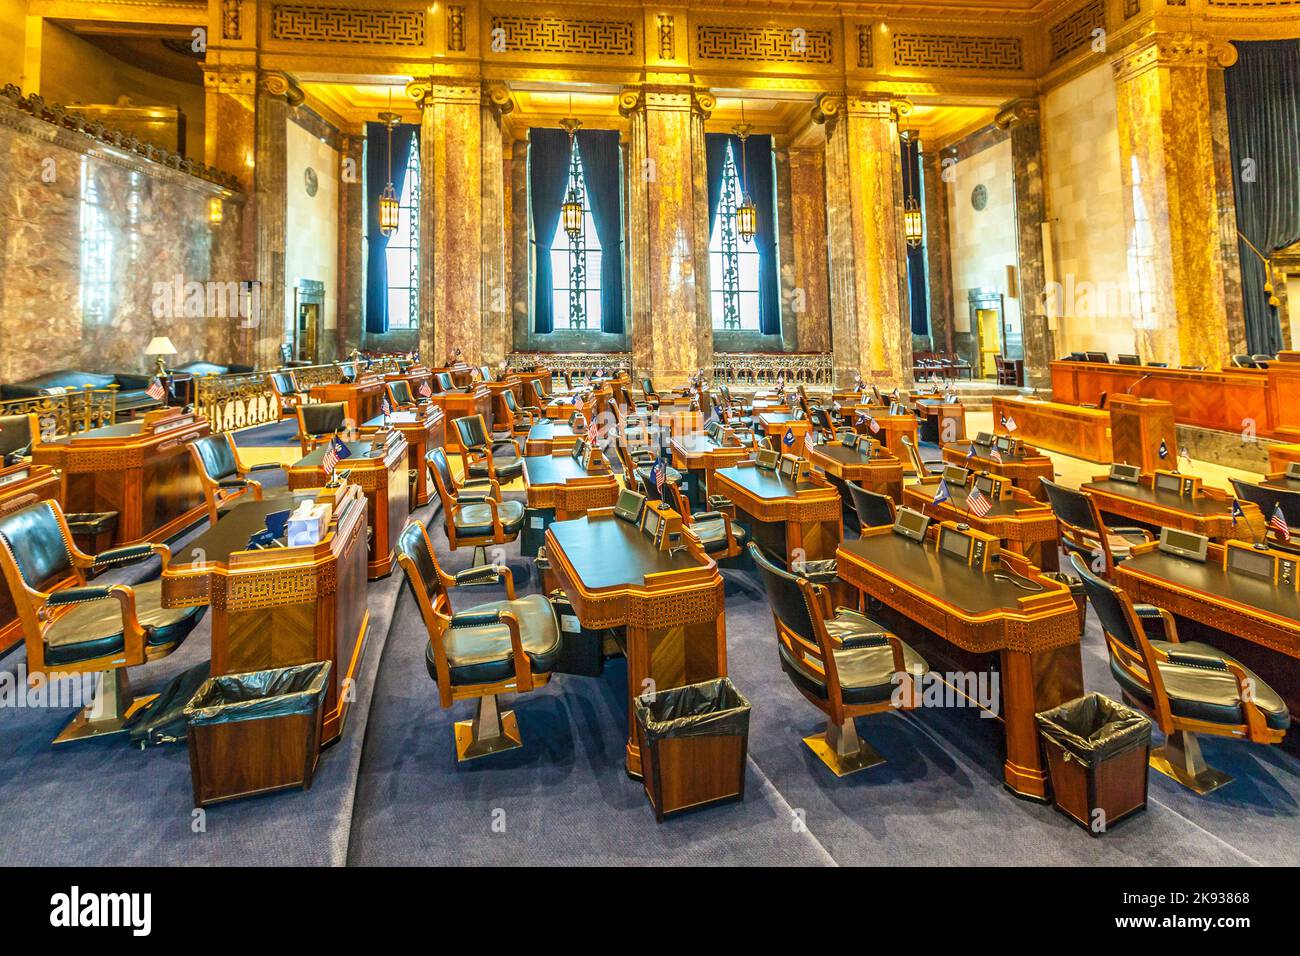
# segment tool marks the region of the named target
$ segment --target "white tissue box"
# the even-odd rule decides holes
[[[325,535],[331,513],[331,507],[325,503],[316,503],[307,511],[296,511],[290,515],[287,527],[287,543],[290,547],[315,545],[321,541]]]

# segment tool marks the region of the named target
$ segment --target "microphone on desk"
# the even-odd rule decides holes
[[[1133,383],[1125,392],[1126,395],[1132,395],[1136,387],[1148,379],[1152,377],[1152,373],[1146,373]]]

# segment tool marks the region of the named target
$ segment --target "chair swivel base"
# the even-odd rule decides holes
[[[1177,731],[1167,736],[1165,745],[1152,750],[1149,757],[1149,766],[1200,795],[1208,794],[1232,782],[1233,777],[1206,764],[1201,753],[1200,747],[1195,735],[1184,731]]]
[[[455,722],[455,738],[458,763],[522,747],[522,741],[514,711],[499,711],[495,695],[479,699],[475,717],[471,720]]]
[[[828,767],[840,778],[884,763],[886,759],[867,743],[861,740],[857,734],[853,719],[848,718],[844,726],[836,725],[829,721],[826,730],[819,734],[803,738],[803,743]]]
[[[132,697],[126,668],[119,668],[112,671],[101,674],[99,686],[91,702],[74,717],[52,741],[54,745],[114,736],[126,733],[132,717],[157,699],[157,694],[136,698]]]

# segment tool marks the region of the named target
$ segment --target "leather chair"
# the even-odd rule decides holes
[[[266,494],[261,483],[248,475],[260,472],[280,471],[281,466],[277,461],[246,467],[241,463],[232,432],[199,438],[189,444],[189,451],[197,466],[207,506],[210,525],[216,524],[219,516],[229,509],[232,503],[250,493],[253,500],[263,500]],[[273,498],[293,495],[288,488],[276,488],[269,494]]]
[[[292,371],[282,370],[268,374],[267,380],[279,405],[281,419],[293,417],[298,407],[307,403],[310,390],[300,388]]]
[[[409,380],[400,380],[387,381],[387,388],[390,401],[394,409],[403,408],[412,408],[420,404],[413,392]]]
[[[667,501],[682,517],[683,526],[689,529],[709,556],[721,561],[738,556],[746,545],[747,535],[745,528],[732,522],[730,515],[719,509],[731,505],[728,501],[715,496],[710,498],[710,510],[692,513],[689,502],[678,485],[666,483]]]
[[[922,459],[918,449],[909,436],[901,435],[900,440],[904,447],[912,467],[918,478],[924,478],[933,475],[940,475],[944,471],[945,463],[942,459]]]
[[[660,496],[657,488],[650,484],[650,473],[658,458],[646,442],[647,437],[644,431],[628,429],[617,444],[617,449],[624,473],[624,484],[634,489],[638,489],[650,499],[658,500]],[[665,464],[665,483],[679,486],[682,476],[679,470]]]
[[[1057,521],[1061,543],[1068,554],[1084,555],[1086,561],[1107,579],[1111,578],[1116,563],[1128,559],[1133,547],[1153,540],[1152,535],[1143,528],[1133,527],[1107,528],[1094,499],[1083,491],[1067,488],[1047,479],[1042,479],[1041,483]]]
[[[540,416],[531,409],[522,408],[517,402],[513,390],[506,389],[501,394],[502,401],[506,414],[504,423],[506,427],[500,432],[494,432],[493,437],[494,441],[521,436],[526,436],[534,424],[539,421]]]
[[[888,525],[892,526],[895,519],[895,505],[890,497],[867,490],[852,482],[846,482],[861,528]]]
[[[1242,739],[1261,744],[1281,743],[1291,722],[1288,710],[1282,698],[1251,671],[1228,654],[1206,643],[1180,642],[1173,614],[1163,609],[1134,603],[1127,592],[1095,575],[1078,553],[1069,558],[1082,581],[1099,619],[1107,644],[1111,671],[1127,703],[1152,717],[1167,740],[1150,754],[1151,766],[1201,795],[1232,781],[1231,777],[1206,765],[1196,735],[1204,734]],[[1163,639],[1148,639],[1145,624],[1159,625]]]
[[[347,407],[345,402],[300,405],[296,409],[298,428],[297,438],[304,456],[310,453],[313,449],[329,440],[344,428],[347,420]]]
[[[432,377],[433,387],[436,393],[442,394],[453,393],[461,390],[455,387],[453,378],[450,372],[443,371],[434,373]]]
[[[884,627],[855,611],[845,608],[832,609],[829,591],[824,587],[794,575],[771,563],[753,543],[747,546],[763,580],[774,619],[781,667],[799,692],[827,716],[826,730],[803,741],[838,777],[882,763],[884,759],[858,736],[854,718],[894,709],[911,709],[917,701],[913,680],[929,671],[928,664],[920,655]]]
[[[433,448],[426,455],[426,465],[431,471],[443,509],[445,530],[452,550],[469,544],[475,548],[474,565],[486,563],[485,545],[490,544],[503,544],[516,539],[523,527],[525,512],[524,502],[512,499],[502,500],[499,483],[492,478],[472,479],[460,485],[455,479],[443,448]]]
[[[14,465],[31,457],[32,449],[41,443],[41,435],[38,417],[33,413],[0,416],[0,467]]]
[[[660,398],[654,387],[652,380],[644,377],[641,381],[641,385],[643,396],[642,403],[653,410],[657,410],[660,404]]]
[[[282,368],[306,367],[313,363],[293,359],[293,349],[291,344],[286,342],[280,345],[279,351]]]
[[[426,668],[438,688],[440,706],[447,710],[458,700],[477,699],[475,718],[455,723],[456,757],[460,762],[522,746],[514,712],[500,710],[497,695],[504,693],[526,693],[547,683],[560,657],[563,637],[550,602],[538,593],[516,598],[510,569],[481,566],[451,576],[440,568],[426,530],[420,522],[412,521],[404,528],[397,541],[397,557],[422,614],[427,631]],[[454,587],[480,583],[488,572],[504,577],[508,599],[479,605],[457,612],[453,611],[448,591]]]
[[[29,673],[101,673],[93,699],[53,741],[60,743],[125,732],[127,719],[154,698],[132,698],[127,668],[165,657],[177,649],[201,619],[207,607],[163,608],[160,579],[131,586],[123,584],[88,585],[87,572],[101,571],[158,555],[165,569],[171,553],[166,545],[142,543],[114,549],[92,556],[79,551],[58,502],[43,501],[0,517],[0,562],[23,628]]]
[[[1235,354],[1231,356],[1231,366],[1239,368],[1246,368],[1253,369],[1258,367],[1251,356],[1243,354]]]
[[[482,415],[474,415],[455,419],[453,423],[457,430],[461,446],[461,457],[465,475],[472,478],[487,478],[503,483],[508,483],[523,476],[523,452],[518,440],[509,435],[498,443],[502,446],[509,446],[511,451],[498,453],[493,443],[495,438],[490,434]]]

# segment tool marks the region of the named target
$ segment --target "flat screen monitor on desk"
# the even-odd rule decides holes
[[[638,522],[646,500],[645,496],[633,490],[625,488],[621,490],[619,497],[615,505],[614,514],[624,520],[634,523]]]
[[[1110,478],[1115,481],[1133,484],[1137,484],[1140,482],[1141,474],[1140,466],[1121,463],[1116,463],[1111,465],[1110,470]]]
[[[1164,491],[1179,494],[1181,490],[1182,484],[1181,479],[1176,475],[1161,472],[1157,472],[1154,477],[1154,488],[1158,491]]]
[[[1289,462],[1285,472],[1285,477],[1287,480],[1300,481],[1300,462]]]
[[[1159,544],[1159,549],[1167,553],[1201,562],[1205,562],[1208,549],[1208,540],[1205,536],[1166,527],[1161,529]]]
[[[931,519],[922,513],[906,507],[901,507],[897,509],[895,522],[893,528],[894,532],[918,542],[923,542]]]
[[[960,466],[949,464],[945,464],[942,475],[943,479],[951,485],[953,484],[963,487],[966,485],[969,475],[968,469]]]
[[[1225,552],[1226,568],[1229,572],[1269,581],[1276,580],[1276,558],[1271,552],[1242,547],[1228,547]]]
[[[977,432],[974,442],[976,445],[987,446],[991,446],[994,436],[988,432]]]

